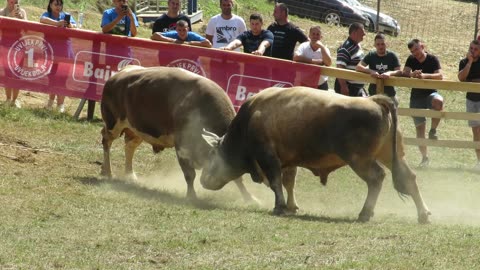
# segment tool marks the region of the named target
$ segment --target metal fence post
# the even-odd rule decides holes
[[[187,14],[190,15],[193,13],[193,5],[192,1],[193,2],[192,0],[188,0],[187,3]]]
[[[379,26],[380,16],[381,0],[377,0],[377,17],[375,27],[375,32],[378,33],[379,31]]]
[[[480,0],[478,0],[477,3],[477,10],[476,14],[475,27],[474,40],[477,39],[478,28],[479,12],[480,4]]]

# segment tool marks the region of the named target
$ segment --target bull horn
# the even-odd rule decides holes
[[[207,143],[209,145],[212,147],[216,147],[218,146],[220,141],[220,137],[217,135],[204,129],[203,130],[202,137]]]
[[[203,135],[207,135],[215,138],[216,139],[220,139],[220,137],[216,134],[212,132],[208,131],[204,128],[202,134]]]

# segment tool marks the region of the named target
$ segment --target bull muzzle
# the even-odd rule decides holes
[[[221,181],[220,179],[213,177],[212,176],[202,172],[201,179],[200,177],[200,182],[203,188],[210,190],[219,190],[223,188],[227,182]]]

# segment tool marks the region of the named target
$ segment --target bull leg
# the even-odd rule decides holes
[[[374,209],[382,186],[383,180],[385,176],[385,172],[381,166],[375,161],[368,161],[370,162],[359,164],[355,164],[351,165],[352,169],[367,183],[368,191],[366,200],[358,218],[358,222],[365,222],[369,221],[374,214]]]
[[[294,192],[296,176],[297,171],[297,167],[287,167],[289,168],[284,168],[282,172],[282,182],[287,192],[287,206],[288,212],[295,214],[298,210],[299,208],[296,201]]]
[[[137,177],[133,169],[133,159],[134,153],[138,146],[142,143],[142,139],[136,135],[131,130],[127,129],[125,131],[125,174],[126,178],[130,180],[135,181],[137,180]]]
[[[250,193],[248,191],[243,183],[243,181],[242,176],[234,181],[240,191],[244,201],[248,203],[253,202],[257,204],[259,204],[259,202],[257,198]]]
[[[286,210],[287,208],[284,197],[283,192],[281,180],[281,167],[280,162],[276,156],[271,154],[269,150],[263,148],[259,150],[257,161],[260,167],[268,180],[270,188],[271,188],[275,195],[275,206],[273,210],[273,215],[282,215],[286,214]]]
[[[101,131],[104,159],[101,170],[101,175],[110,178],[112,177],[112,175],[110,153],[111,146],[114,140],[120,136],[120,131],[122,130],[114,129],[110,131],[105,127],[103,127]]]
[[[187,185],[187,198],[191,200],[196,200],[197,196],[194,187],[194,180],[196,176],[196,173],[194,167],[192,166],[190,161],[184,158],[181,158],[177,152],[177,158],[180,166],[184,175]]]
[[[431,213],[425,203],[419,190],[417,185],[416,180],[412,180],[412,181],[408,186],[408,190],[413,199],[417,209],[418,218],[418,222],[421,224],[425,224],[429,223],[428,216],[432,214]]]

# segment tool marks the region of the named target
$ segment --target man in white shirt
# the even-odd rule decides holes
[[[238,36],[242,33],[246,31],[246,24],[242,18],[232,13],[233,4],[233,0],[219,0],[221,10],[221,14],[216,15],[212,17],[208,23],[206,31],[206,38],[213,44],[213,48],[218,48],[226,46]],[[237,48],[237,51],[240,51],[240,48]]]
[[[315,64],[319,65],[330,66],[332,62],[330,53],[329,49],[320,41],[323,37],[322,32],[320,26],[312,26],[309,31],[309,35],[310,41],[307,41],[299,45],[295,52],[293,60],[299,62]],[[327,90],[329,89],[327,81],[329,77],[325,76],[320,76],[319,84],[318,85],[318,89]]]

